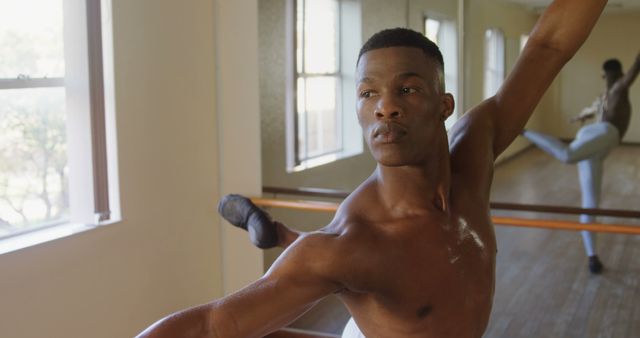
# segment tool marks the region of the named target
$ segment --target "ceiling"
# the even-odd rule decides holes
[[[615,12],[636,11],[640,10],[640,0],[609,0],[609,1],[605,10],[607,12]],[[521,4],[532,10],[539,11],[546,7],[553,0],[507,0],[515,3]]]

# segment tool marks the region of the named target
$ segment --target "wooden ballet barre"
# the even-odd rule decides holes
[[[493,209],[517,211],[530,211],[535,212],[580,215],[605,216],[627,218],[640,218],[640,211],[611,209],[591,208],[586,208],[546,205],[506,203],[504,202],[490,202],[490,208]],[[345,199],[350,193],[347,191],[321,188],[310,188],[306,187],[294,188],[267,186],[263,186],[262,191],[266,193],[305,196]]]
[[[530,219],[526,218],[517,218],[492,216],[492,221],[494,225],[510,226],[534,228],[541,228],[559,230],[570,230],[574,231],[585,230],[595,232],[613,233],[622,234],[640,235],[640,226],[620,224],[596,223],[582,223],[573,221],[555,220]]]
[[[530,219],[524,218],[504,217],[492,216],[492,221],[494,225],[525,227],[532,228],[541,228],[559,230],[569,230],[573,231],[584,230],[599,232],[625,234],[640,234],[640,226],[620,224],[586,223],[582,223],[573,221],[557,220]],[[250,199],[257,205],[263,207],[270,207],[323,212],[335,212],[338,207],[339,203],[298,200],[290,200],[270,199],[254,197]]]
[[[332,212],[336,212],[339,204],[334,202],[322,202],[318,201],[298,200],[292,200],[270,199],[254,197],[250,197],[253,203],[259,206],[301,210],[309,211]]]
[[[568,207],[564,206],[538,205],[521,204],[498,202],[490,202],[490,208],[492,209],[518,211],[527,211],[547,213],[555,213],[564,214],[581,215],[604,216],[627,218],[640,218],[640,211],[611,209],[589,208]]]
[[[351,193],[343,190],[328,189],[324,188],[301,187],[295,188],[279,187],[271,186],[263,186],[261,190],[265,193],[282,194],[292,195],[311,196],[318,197],[337,198],[344,199]]]

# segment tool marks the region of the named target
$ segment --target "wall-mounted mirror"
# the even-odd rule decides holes
[[[494,93],[513,66],[541,10],[550,1],[508,0],[444,1],[409,0],[405,1],[363,0],[328,1],[334,5],[320,6],[314,1],[268,0],[260,2],[260,64],[264,185],[280,187],[316,187],[350,190],[370,174],[374,164],[362,143],[354,117],[352,79],[358,48],[364,39],[382,28],[404,26],[424,33],[440,45],[444,55],[447,90],[455,95],[458,108],[446,124],[451,125],[461,113]],[[575,137],[582,124],[568,122],[602,94],[606,84],[602,77],[602,63],[609,58],[619,58],[625,70],[634,62],[638,47],[628,41],[629,35],[640,29],[640,0],[611,3],[587,42],[563,70],[540,103],[527,128],[567,140]],[[493,201],[581,207],[577,167],[560,163],[552,157],[543,154],[521,137],[502,155],[495,177]],[[640,143],[640,118],[632,117],[621,146],[614,148],[604,163],[601,208],[638,210],[640,195],[634,185],[638,180],[634,164],[627,159],[637,158],[635,144]],[[631,107],[640,107],[640,85],[630,88]],[[314,31],[314,25],[322,27],[315,36],[304,33]],[[330,53],[334,63],[329,65],[323,53]],[[312,45],[313,38],[322,42],[317,46]]]
[[[445,59],[445,76],[447,88],[456,98],[458,108],[446,126],[453,124],[459,115],[495,92],[514,65],[541,11],[550,0],[360,0],[327,1],[297,0],[260,0],[259,5],[263,185],[280,188],[309,187],[351,191],[371,173],[375,165],[357,133],[358,126],[353,121],[354,109],[350,109],[355,91],[350,89],[358,49],[364,40],[382,28],[407,27],[423,33],[440,45]],[[633,297],[623,297],[630,289],[611,285],[599,289],[590,278],[580,236],[574,233],[499,228],[498,234],[500,246],[495,316],[488,332],[490,337],[571,336],[597,335],[608,327],[589,309],[604,308],[605,296],[619,292],[616,301],[630,308]],[[602,65],[608,58],[618,58],[626,72],[633,63],[640,49],[635,37],[640,31],[640,0],[611,1],[587,42],[561,72],[539,104],[527,127],[568,142],[574,138],[583,125],[569,121],[602,94],[605,87]],[[491,201],[531,205],[549,205],[566,209],[582,206],[578,165],[562,163],[521,137],[502,155],[496,168]],[[603,162],[602,192],[599,207],[640,213],[640,84],[636,82],[629,95],[634,112],[621,144],[612,148]],[[601,235],[599,241],[605,267],[605,276],[626,281],[630,273],[640,268],[639,261],[630,259],[640,245],[635,236]],[[274,216],[305,231],[328,224],[332,215],[272,209]],[[511,315],[544,298],[535,328]],[[579,220],[579,215],[516,212],[496,210],[495,215],[516,215],[523,217]],[[572,309],[566,323],[598,322],[590,327],[544,324],[568,307]],[[618,218],[598,217],[597,222],[640,224],[640,218]],[[620,336],[634,336],[619,323],[637,320],[626,315],[615,327]],[[279,252],[270,250],[264,258],[268,267]],[[322,27],[318,35],[313,35],[314,25]],[[282,192],[268,196],[293,197]],[[320,47],[311,44],[319,38]],[[584,305],[577,304],[577,299],[584,299]]]

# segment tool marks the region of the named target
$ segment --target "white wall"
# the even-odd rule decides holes
[[[220,173],[219,179],[221,195],[229,193],[239,193],[249,196],[259,196],[262,188],[260,146],[260,122],[258,72],[258,0],[216,0],[215,28],[216,32],[217,95],[218,99],[217,108],[219,127],[218,147],[219,151]],[[235,291],[253,281],[262,275],[262,251],[252,246],[248,239],[247,233],[224,222],[221,230],[223,289],[225,294]]]
[[[169,312],[207,301],[223,294],[221,237],[220,222],[215,209],[223,180],[227,189],[259,190],[260,167],[241,170],[231,180],[229,170],[219,163],[219,145],[233,143],[234,135],[221,136],[217,131],[229,126],[218,125],[217,119],[222,115],[238,113],[232,110],[217,114],[217,110],[236,99],[240,94],[228,96],[227,100],[216,100],[216,91],[242,91],[242,87],[229,87],[221,80],[229,76],[216,71],[216,64],[224,69],[230,61],[215,50],[217,28],[257,49],[256,25],[230,30],[230,25],[246,18],[256,24],[256,0],[231,1],[113,0],[115,85],[119,154],[120,193],[123,221],[118,223],[0,256],[0,336],[13,338],[32,337],[130,337]],[[240,151],[251,158],[259,158],[259,133],[247,138]],[[251,55],[238,54],[236,62],[246,62],[245,66],[255,71],[242,79],[257,84],[255,52]],[[256,107],[253,111],[245,112],[257,131],[257,88],[253,92],[249,89],[243,99]],[[248,277],[226,266],[228,288],[236,288]],[[249,260],[261,270],[259,254],[249,253]],[[228,49],[231,41],[217,41],[219,49]],[[243,116],[238,116],[230,122],[233,127]],[[215,16],[227,18],[225,22],[216,22]],[[248,276],[256,276],[249,265]],[[238,7],[250,15],[238,14]],[[228,115],[222,123],[230,123]],[[254,182],[242,185],[237,181]]]

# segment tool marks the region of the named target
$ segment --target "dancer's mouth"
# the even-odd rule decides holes
[[[395,143],[399,142],[407,133],[406,128],[396,123],[381,123],[375,127],[373,131],[373,137],[374,141],[384,144]]]

